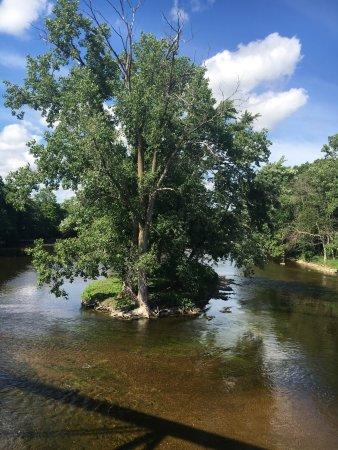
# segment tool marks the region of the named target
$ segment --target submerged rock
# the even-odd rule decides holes
[[[224,307],[219,311],[222,313],[231,313],[232,311],[231,312],[231,307],[227,306],[225,307]]]
[[[210,321],[210,320],[214,319],[215,316],[211,316],[205,315],[205,318]]]

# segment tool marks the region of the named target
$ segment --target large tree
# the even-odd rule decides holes
[[[136,291],[140,309],[145,316],[149,315],[149,286],[154,280],[165,277],[177,285],[197,267],[206,256],[213,261],[229,257],[245,268],[262,260],[260,232],[262,225],[255,183],[255,168],[268,158],[268,143],[265,132],[253,131],[253,117],[247,113],[239,116],[230,101],[225,100],[217,104],[208,85],[205,69],[180,54],[181,27],[179,21],[171,29],[171,36],[163,39],[142,33],[136,42],[134,38],[134,19],[137,8],[122,0],[117,9],[111,1],[112,10],[125,28],[123,32],[111,26],[89,0],[87,14],[80,12],[76,0],[58,0],[43,35],[49,47],[45,54],[27,60],[27,75],[22,87],[7,83],[7,104],[18,117],[23,118],[22,107],[28,106],[40,112],[50,126],[42,143],[30,142],[30,151],[35,156],[37,181],[51,188],[71,188],[76,196],[68,205],[69,215],[61,227],[74,230],[76,236],[57,242],[53,254],[46,253],[40,244],[36,247],[34,258],[42,282],[50,282],[55,293],[60,294],[63,281],[77,276],[94,277],[112,270],[123,279],[126,289]]]

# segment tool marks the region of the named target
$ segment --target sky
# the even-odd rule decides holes
[[[143,30],[162,36],[170,31],[163,17],[175,19],[179,16],[184,25],[184,38],[181,52],[193,58],[197,64],[205,65],[210,86],[217,101],[230,97],[234,100],[238,108],[261,114],[254,124],[257,130],[268,128],[271,142],[271,160],[275,161],[284,155],[288,164],[293,165],[311,161],[321,156],[321,148],[329,136],[338,133],[338,0],[144,0],[138,13],[136,34]],[[26,142],[33,138],[40,140],[45,124],[39,113],[32,111],[26,113],[24,121],[17,121],[3,105],[4,79],[21,84],[25,74],[25,55],[36,55],[45,51],[45,45],[39,35],[44,19],[52,13],[53,0],[0,0],[0,176],[5,176],[22,165],[33,161],[26,148]],[[113,22],[117,20],[106,0],[93,0],[96,6]]]

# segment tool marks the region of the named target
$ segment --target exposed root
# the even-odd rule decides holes
[[[168,308],[161,308],[157,307],[152,310],[148,310],[148,316],[143,308],[137,308],[133,310],[128,312],[124,312],[116,309],[110,306],[99,305],[94,309],[96,310],[108,312],[110,316],[119,319],[128,320],[145,319],[143,318],[151,319],[155,319],[163,317],[176,316],[184,315],[191,316],[198,316],[203,312],[202,309],[197,307],[184,309],[176,307]]]

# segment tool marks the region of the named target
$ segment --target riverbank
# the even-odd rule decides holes
[[[304,268],[309,268],[307,269],[315,270],[328,275],[336,275],[338,274],[338,270],[336,268],[323,264],[316,262],[310,262],[302,260],[296,260],[295,263],[300,266]]]

